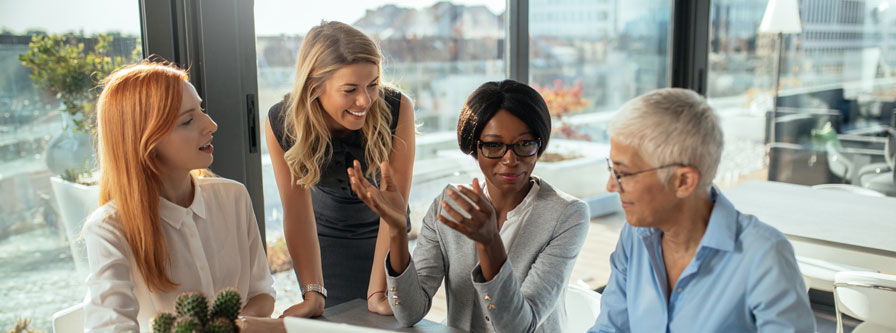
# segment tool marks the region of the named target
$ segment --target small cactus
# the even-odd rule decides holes
[[[234,321],[228,319],[223,317],[218,317],[209,322],[205,329],[205,333],[232,333],[237,331]]]
[[[211,311],[210,318],[215,318],[220,317],[225,318],[232,322],[236,320],[239,314],[241,307],[241,301],[239,293],[235,290],[231,288],[227,288],[219,293],[215,301]]]
[[[227,288],[219,293],[210,312],[209,303],[205,296],[196,292],[186,292],[177,297],[175,307],[176,315],[168,313],[160,313],[153,321],[153,333],[229,333],[240,332],[235,323],[241,308],[241,299],[239,294],[235,289]]]
[[[160,313],[153,321],[153,333],[169,333],[172,329],[176,320],[176,319],[172,314],[168,313]]]
[[[174,328],[174,333],[187,333],[202,332],[202,326],[195,318],[189,317],[179,317],[175,323]]]
[[[207,299],[199,293],[193,292],[188,292],[180,295],[177,300],[175,307],[178,317],[192,317],[199,323],[200,327],[205,326],[207,323],[209,318],[208,316],[209,312]]]

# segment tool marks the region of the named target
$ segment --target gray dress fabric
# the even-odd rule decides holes
[[[564,332],[566,327],[565,290],[577,256],[584,242],[589,226],[588,206],[582,201],[558,190],[545,181],[537,178],[541,186],[531,213],[520,228],[507,255],[507,260],[493,279],[486,282],[482,275],[475,243],[463,235],[438,221],[444,193],[436,198],[424,218],[422,227],[410,264],[402,274],[397,274],[390,268],[388,254],[385,263],[387,273],[388,297],[396,318],[400,323],[409,326],[421,321],[431,308],[432,299],[443,280],[446,289],[448,310],[447,325],[457,329],[473,332]]]
[[[321,167],[321,178],[317,185],[310,190],[320,246],[322,268],[325,286],[329,293],[326,303],[328,307],[359,298],[365,298],[372,264],[379,223],[379,216],[363,203],[351,189],[346,169],[357,159],[365,171],[368,165],[365,159],[363,136],[359,129],[342,137],[332,138],[329,163]],[[273,132],[282,149],[286,151],[294,144],[285,134],[285,113],[281,106],[286,103],[282,101],[271,107],[268,114]],[[398,122],[401,99],[401,93],[391,89],[384,89],[384,96],[392,115],[390,129],[394,133]],[[379,172],[374,178],[369,181],[379,180]]]

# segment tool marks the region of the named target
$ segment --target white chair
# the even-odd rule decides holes
[[[885,197],[885,195],[879,192],[866,188],[848,184],[820,184],[811,186],[814,189],[832,190],[848,192],[863,195],[877,197]]]
[[[53,314],[52,319],[53,333],[79,333],[84,331],[84,306],[83,302],[78,304],[57,312]]]
[[[863,321],[852,331],[858,333],[881,332],[896,332],[896,280],[896,275],[857,271],[849,271],[836,273],[834,287],[835,308],[839,333],[843,333],[842,312]]]
[[[823,291],[833,292],[834,288],[835,276],[838,272],[847,271],[864,271],[871,272],[871,270],[866,268],[831,262],[824,260],[799,256],[795,257],[807,288],[812,288]]]
[[[567,288],[565,296],[565,303],[567,318],[567,326],[568,332],[585,332],[592,327],[600,311],[601,294],[587,288],[581,286],[570,284]]]

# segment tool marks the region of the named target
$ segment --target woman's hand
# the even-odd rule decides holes
[[[406,206],[405,201],[396,184],[393,178],[391,169],[386,161],[381,163],[381,185],[379,190],[367,181],[363,176],[359,162],[355,160],[352,167],[347,169],[352,189],[362,201],[384,220],[394,231],[405,232],[407,227]]]
[[[384,292],[378,292],[370,297],[367,302],[369,311],[375,313],[382,315],[392,315],[394,314],[388,302],[388,299]]]
[[[292,306],[285,310],[279,318],[290,316],[297,317],[309,318],[321,316],[323,314],[324,310],[325,301],[323,296],[315,292],[305,292],[303,302]]]
[[[456,202],[461,209],[469,213],[472,217],[466,218],[459,212],[452,207],[444,200],[440,203],[443,210],[459,222],[454,222],[442,215],[438,215],[438,219],[444,224],[453,229],[463,234],[470,239],[481,245],[487,245],[496,239],[500,239],[497,224],[495,210],[488,198],[484,195],[477,178],[473,178],[472,190],[464,186],[459,186],[460,192],[472,201],[472,205],[453,190],[449,189],[448,196]]]

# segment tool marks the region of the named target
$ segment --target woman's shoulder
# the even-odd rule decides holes
[[[273,105],[269,108],[268,114],[269,118],[273,121],[275,119],[279,120],[282,116],[284,112],[284,106],[289,97],[288,93],[284,98]]]
[[[401,105],[404,94],[395,87],[387,86],[384,89],[384,99],[388,107],[392,117],[392,121],[389,127],[394,131],[397,126],[400,113]]]
[[[121,228],[117,207],[114,202],[111,201],[99,207],[86,217],[81,231],[86,235],[91,234],[118,237],[122,237],[123,234]]]
[[[248,198],[248,191],[244,184],[230,179],[219,177],[197,177],[197,183],[204,193],[210,193],[222,195],[226,195],[228,197],[244,197]]]

